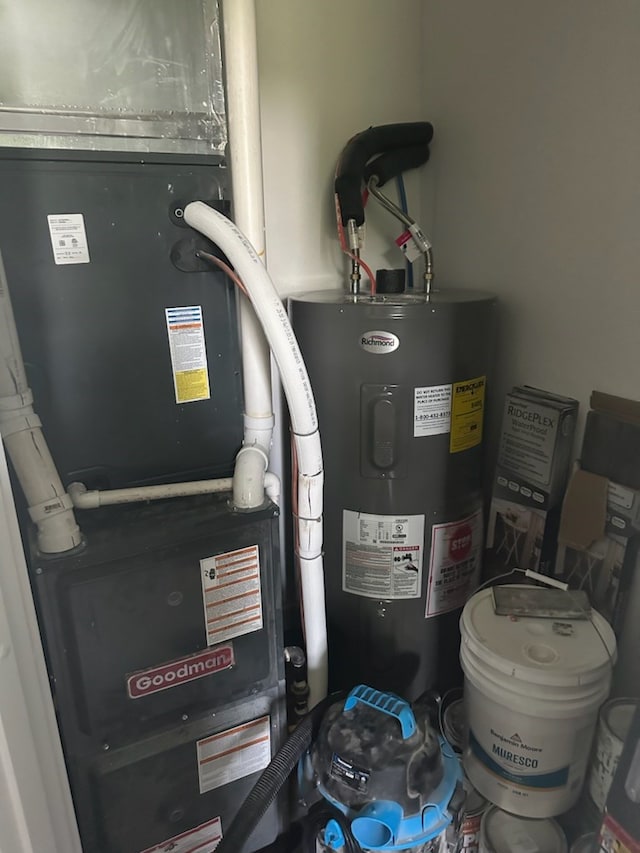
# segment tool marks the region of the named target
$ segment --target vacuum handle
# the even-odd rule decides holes
[[[345,702],[344,711],[352,710],[359,702],[392,717],[399,721],[401,728],[403,739],[409,738],[416,730],[416,722],[413,712],[409,703],[393,694],[385,693],[363,685],[357,685],[350,693]]]

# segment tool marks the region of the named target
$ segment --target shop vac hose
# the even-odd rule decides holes
[[[346,694],[331,694],[314,707],[303,719],[276,754],[257,780],[216,849],[216,853],[239,853],[296,766],[300,758],[310,746],[326,709]]]

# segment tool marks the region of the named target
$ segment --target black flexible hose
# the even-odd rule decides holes
[[[302,754],[307,750],[316,734],[321,719],[328,706],[339,700],[345,694],[333,694],[316,705],[303,719],[276,754],[257,780],[216,849],[216,853],[239,853],[243,846],[262,818],[295,767]]]
[[[372,127],[356,135],[343,150],[335,180],[335,191],[339,199],[343,226],[351,219],[359,226],[364,222],[364,211],[361,194],[362,181],[366,165],[374,156],[406,149],[408,153],[400,156],[408,158],[406,164],[396,160],[392,172],[396,174],[406,168],[411,168],[427,160],[429,152],[428,146],[433,136],[433,126],[427,122],[414,122]],[[423,156],[422,161],[416,160],[416,151],[422,148]],[[385,181],[392,175],[386,174]]]

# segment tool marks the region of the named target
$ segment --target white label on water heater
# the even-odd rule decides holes
[[[400,516],[378,515],[343,510],[343,591],[366,597],[386,600],[419,598],[421,594],[425,515]]]
[[[432,533],[425,617],[437,616],[463,606],[477,584],[480,572],[483,540],[482,510],[478,511],[458,521],[433,526]]]
[[[52,214],[47,216],[48,224],[55,265],[77,264],[90,262],[87,237],[84,222],[83,214]]]
[[[452,388],[450,384],[432,386],[418,387],[414,388],[414,437],[426,436],[446,433],[450,432],[451,416],[451,408]]]

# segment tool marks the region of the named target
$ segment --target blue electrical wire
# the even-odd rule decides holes
[[[404,181],[401,173],[396,179],[398,193],[400,202],[400,206],[404,214],[408,214],[408,207]],[[412,264],[408,259],[406,262],[407,288],[409,289],[413,289],[413,269]]]

